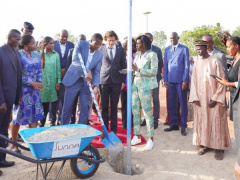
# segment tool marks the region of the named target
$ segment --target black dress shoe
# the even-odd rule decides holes
[[[164,130],[165,132],[169,132],[175,130],[179,130],[179,127],[176,125],[172,126],[168,127],[170,128],[165,128]]]
[[[184,130],[182,127],[181,131],[181,135],[186,136],[187,135],[187,131],[185,127]]]
[[[0,167],[10,167],[14,165],[16,163],[12,161],[1,160],[0,163]]]
[[[145,119],[141,122],[141,126],[146,126],[146,120]]]
[[[0,177],[2,175],[2,171],[0,169]]]

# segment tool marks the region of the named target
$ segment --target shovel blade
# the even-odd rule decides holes
[[[105,147],[107,147],[109,149],[113,146],[114,146],[115,143],[123,143],[121,141],[118,137],[114,132],[110,132],[112,133],[107,134],[104,139],[101,140],[103,141],[101,141]]]

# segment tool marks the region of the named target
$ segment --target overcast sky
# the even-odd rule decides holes
[[[86,35],[88,39],[96,32],[103,34],[108,30],[114,30],[119,36],[120,40],[121,40],[128,35],[129,7],[129,0],[41,0],[2,0],[0,8],[0,18],[1,22],[0,37],[0,44],[4,43],[9,30],[15,28],[20,30],[24,21],[29,21],[34,25],[35,29],[33,35],[37,40],[40,35],[46,36],[46,35],[54,37],[54,35],[64,28],[71,31],[75,36],[82,33]],[[239,15],[240,0],[230,0],[228,1],[222,0],[151,0],[133,0],[133,13],[133,36],[136,36],[141,33],[145,33],[146,29],[146,17],[143,13],[147,11],[151,12],[148,17],[148,28],[149,32],[163,30],[168,36],[173,30],[181,34],[182,31],[187,30],[191,30],[195,27],[203,25],[214,25],[218,22],[227,30],[234,31],[237,26],[240,26]]]

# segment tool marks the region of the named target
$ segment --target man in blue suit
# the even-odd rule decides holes
[[[68,53],[70,49],[74,48],[74,44],[72,42],[68,41],[68,31],[64,29],[60,32],[59,40],[54,41],[54,50],[59,54],[60,58],[61,72],[62,78],[62,80],[65,74],[65,68],[67,63],[67,59]],[[64,97],[65,89],[63,84],[62,83],[58,92],[58,101],[51,103],[50,107],[53,106],[58,106],[59,108],[59,116],[58,118],[60,122],[60,117],[61,117],[63,102],[64,104]],[[51,120],[51,125],[55,125],[56,119],[56,112],[57,108],[50,108],[51,115],[52,121]]]
[[[17,47],[19,42],[21,38],[21,34],[18,30],[12,29],[9,33],[7,39],[7,44],[3,45],[0,49],[0,134],[6,136],[7,136],[8,132],[8,126],[13,105],[13,104],[17,105],[21,105],[22,83],[22,68],[21,57],[19,53],[15,48]],[[14,162],[10,161],[6,161],[6,153],[0,152],[0,167],[9,167],[14,165]],[[0,139],[0,147],[6,148],[6,144],[4,140]],[[1,170],[0,173],[1,175]]]
[[[65,92],[63,108],[61,122],[61,124],[69,124],[70,119],[74,102],[77,95],[80,91],[80,98],[81,108],[79,118],[79,124],[87,124],[88,116],[88,109],[90,94],[89,88],[86,81],[92,81],[92,85],[94,93],[97,94],[99,85],[100,77],[100,71],[102,60],[103,55],[99,48],[101,47],[103,38],[102,38],[101,34],[96,33],[92,37],[90,41],[79,41],[73,51],[73,56],[72,63],[68,69],[62,82],[65,86]],[[84,73],[80,64],[79,53],[81,54],[83,60],[86,67],[87,72],[87,76],[85,77]]]
[[[187,47],[183,45],[179,44],[178,39],[179,41],[178,33],[174,32],[170,34],[171,45],[169,46],[165,49],[164,60],[164,77],[165,87],[168,88],[169,98],[169,105],[170,123],[170,127],[163,130],[167,132],[174,130],[179,130],[178,124],[177,109],[177,98],[179,97],[181,109],[181,134],[186,137],[187,133],[186,129],[187,127],[187,116],[188,112],[187,107],[187,90],[189,79],[189,51]]]

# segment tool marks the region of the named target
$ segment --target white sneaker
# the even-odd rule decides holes
[[[132,139],[131,141],[131,145],[135,145],[141,143],[141,136],[139,139],[138,136],[135,135]]]
[[[146,147],[145,145],[145,150],[149,151],[150,150],[153,148],[154,143],[150,138],[147,142]]]

